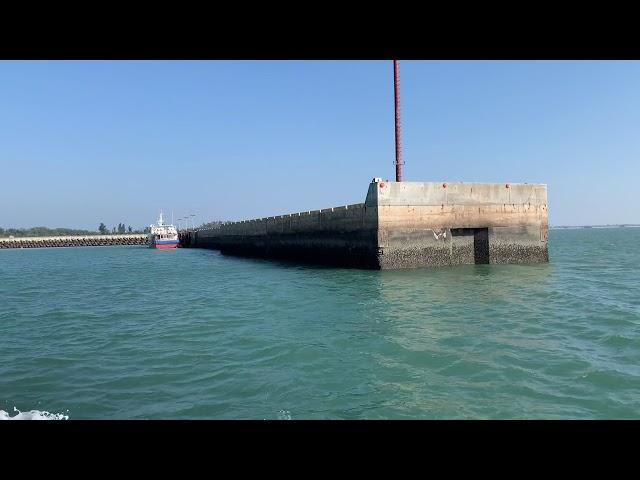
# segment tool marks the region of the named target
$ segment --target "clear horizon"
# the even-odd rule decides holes
[[[255,218],[362,202],[372,177],[393,178],[394,143],[392,61],[1,61],[0,66],[0,145],[2,228],[50,227],[96,230],[102,221],[110,228],[121,222],[137,230],[154,222],[161,208],[169,220],[196,213],[195,222]],[[548,184],[550,226],[640,224],[640,211],[635,193],[640,171],[640,61],[401,61],[403,176],[408,181],[523,182]]]

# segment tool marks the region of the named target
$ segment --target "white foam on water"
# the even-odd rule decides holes
[[[289,411],[284,410],[280,410],[278,414],[278,419],[281,420],[291,420],[291,415]]]
[[[20,412],[14,405],[14,412],[18,413],[12,417],[9,413],[3,410],[0,410],[0,420],[68,420],[69,416],[59,413],[54,414],[49,412],[36,410],[32,410],[28,412]]]

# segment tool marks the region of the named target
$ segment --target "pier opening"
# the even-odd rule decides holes
[[[475,264],[489,264],[489,241],[488,228],[476,228],[474,232],[474,260]]]
[[[473,248],[474,264],[489,264],[489,241],[488,228],[452,228],[451,231],[452,236],[473,236]]]

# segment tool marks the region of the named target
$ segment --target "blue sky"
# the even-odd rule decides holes
[[[154,221],[161,207],[169,217],[196,213],[196,221],[251,218],[363,202],[371,177],[394,178],[393,81],[391,61],[93,61],[25,62],[1,61],[0,74],[0,227],[57,226],[96,229],[100,222],[141,227]],[[547,182],[551,225],[640,223],[640,62],[527,61],[401,61],[403,155],[406,181],[442,181]]]

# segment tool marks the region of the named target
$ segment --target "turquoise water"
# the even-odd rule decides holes
[[[15,416],[14,408],[67,415],[70,419],[161,418],[269,419],[542,418],[640,418],[640,228],[557,230],[550,231],[550,264],[534,266],[468,266],[381,272],[324,268],[223,256],[215,251],[185,249],[157,251],[142,247],[103,247],[0,250],[0,410]]]

